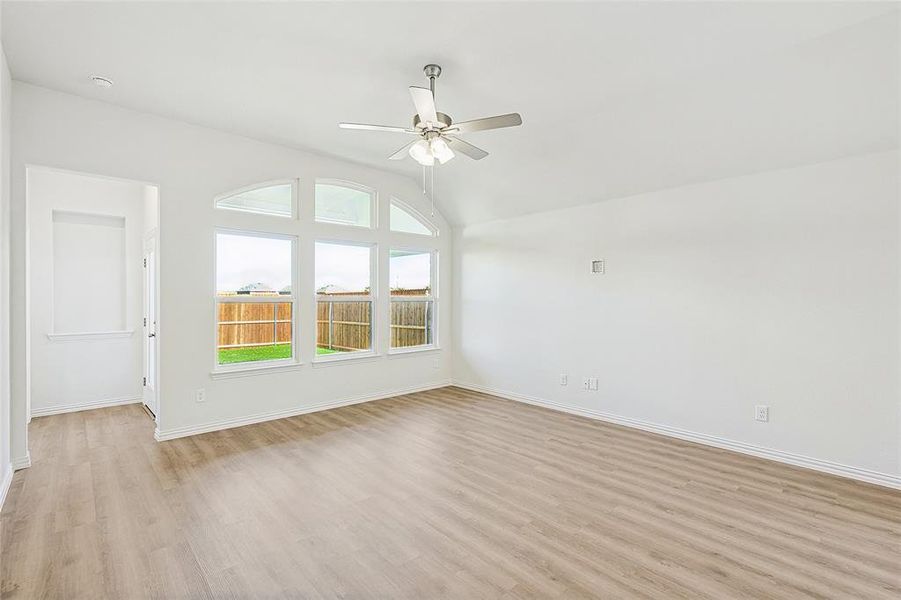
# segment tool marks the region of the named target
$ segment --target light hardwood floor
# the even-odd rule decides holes
[[[16,474],[0,523],[2,598],[458,598],[901,598],[901,493],[453,388],[438,390],[162,443],[152,441],[152,423],[136,405],[34,419],[30,429],[33,466]]]

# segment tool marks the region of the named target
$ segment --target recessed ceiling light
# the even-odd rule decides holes
[[[113,81],[107,78],[97,75],[91,75],[91,81],[96,85],[103,88],[108,88],[113,85]]]

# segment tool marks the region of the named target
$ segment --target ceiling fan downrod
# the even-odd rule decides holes
[[[429,79],[430,85],[430,89],[437,105],[436,94],[436,80],[440,75],[442,70],[440,66],[435,64],[428,64],[423,69],[424,74]]]

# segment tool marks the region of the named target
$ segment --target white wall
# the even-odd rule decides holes
[[[160,192],[160,220],[161,302],[158,327],[161,354],[159,427],[162,434],[274,414],[438,384],[450,380],[450,352],[417,353],[328,366],[304,364],[297,370],[243,378],[212,380],[210,374],[214,359],[213,234],[215,226],[283,227],[286,232],[300,233],[302,275],[312,268],[313,231],[310,227],[313,182],[316,177],[356,181],[379,190],[385,214],[389,195],[396,196],[429,214],[415,181],[322,156],[213,131],[15,82],[13,86],[13,290],[13,348],[17,359],[24,344],[24,300],[18,286],[24,283],[24,176],[27,163],[158,184]],[[301,222],[292,222],[213,210],[212,197],[250,184],[294,177],[300,178]],[[439,290],[450,290],[450,238],[445,221],[435,215],[443,234],[436,242],[441,255]],[[13,411],[25,410],[25,365],[19,360],[14,365]],[[441,295],[439,334],[445,347],[450,343],[450,293]],[[301,289],[299,318],[310,323],[314,320],[312,303]],[[311,325],[301,330],[301,359],[314,338]],[[14,451],[25,454],[25,431],[14,431]],[[352,239],[359,233],[335,228],[328,235]],[[206,388],[206,402],[194,402],[194,390]],[[386,237],[378,233],[384,252],[380,260],[387,263]],[[22,414],[14,412],[14,427],[21,428]],[[378,272],[383,289],[387,284],[387,271]],[[300,277],[309,283],[312,301],[312,277]]]
[[[27,169],[29,236],[31,352],[31,411],[34,416],[70,409],[141,400],[142,357],[142,255],[146,184],[100,178],[38,167]]]
[[[11,78],[0,39],[0,507],[5,496],[5,484],[12,475],[11,454],[10,402],[10,360],[9,349],[10,315],[9,311],[10,235],[10,132]]]
[[[158,221],[159,219],[159,190],[154,186],[144,186],[144,193],[143,204],[144,208],[143,221],[143,231],[142,233],[144,237],[152,237],[159,225]]]
[[[624,418],[895,476],[899,474],[899,193],[897,152],[886,152],[645,194],[575,208],[468,226],[455,234],[455,381],[586,412]],[[770,423],[754,421],[754,404],[770,405]],[[580,390],[582,376],[598,376],[598,392]],[[607,259],[606,275],[590,274],[591,259]],[[569,374],[568,387],[558,385],[561,373]]]

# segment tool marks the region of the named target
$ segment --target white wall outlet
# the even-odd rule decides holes
[[[769,418],[769,407],[766,405],[755,405],[755,420],[762,422],[768,422]]]
[[[568,384],[568,375],[566,374],[561,374],[559,380],[559,384],[562,386],[567,386]]]
[[[590,377],[589,380],[589,389],[593,391],[597,391],[598,389],[598,378],[596,377]]]
[[[599,259],[597,260],[592,260],[591,265],[591,272],[595,274],[604,274],[606,269],[605,260],[603,259]]]
[[[432,362],[432,368],[437,370],[441,368],[440,359],[438,358],[434,358]]]
[[[204,402],[205,400],[205,390],[204,388],[200,388],[195,391],[194,398],[195,396],[195,402],[200,403]]]

